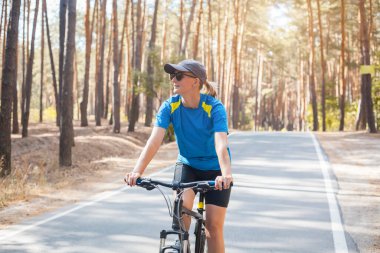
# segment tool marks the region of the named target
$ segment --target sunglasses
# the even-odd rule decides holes
[[[183,72],[178,72],[174,73],[171,73],[170,76],[170,80],[171,80],[175,77],[177,81],[181,81],[184,76],[192,77],[193,78],[197,78],[197,77],[187,74],[186,74]]]

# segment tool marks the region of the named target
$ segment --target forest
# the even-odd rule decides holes
[[[3,0],[1,4],[0,31],[1,100],[0,123],[0,175],[5,176],[11,173],[11,136],[16,134],[28,139],[29,123],[54,122],[60,131],[59,162],[60,166],[70,166],[74,141],[74,124],[82,127],[112,125],[114,134],[120,133],[122,126],[127,126],[127,132],[134,132],[139,123],[151,127],[160,104],[172,94],[169,76],[162,70],[165,63],[176,63],[184,59],[195,59],[206,65],[208,80],[218,83],[218,97],[226,107],[230,128],[242,130],[267,131],[353,131],[363,130],[375,134],[380,128],[380,0],[190,0],[22,0]]]

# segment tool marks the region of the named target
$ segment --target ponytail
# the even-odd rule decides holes
[[[215,98],[217,95],[217,91],[218,87],[217,83],[213,82],[208,82],[207,79],[204,83],[205,85],[206,91],[205,89],[205,94],[207,94]]]

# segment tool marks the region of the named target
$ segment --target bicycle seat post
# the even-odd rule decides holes
[[[203,215],[204,209],[204,193],[203,191],[199,191],[199,199],[198,203],[197,210],[199,214]]]

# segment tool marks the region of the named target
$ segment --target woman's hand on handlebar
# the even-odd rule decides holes
[[[232,175],[226,175],[224,176],[217,176],[215,180],[215,189],[218,190],[228,189],[231,185],[233,181]]]
[[[135,186],[136,184],[136,180],[141,177],[141,173],[137,172],[132,172],[134,171],[127,173],[124,178],[124,181],[130,186]]]

